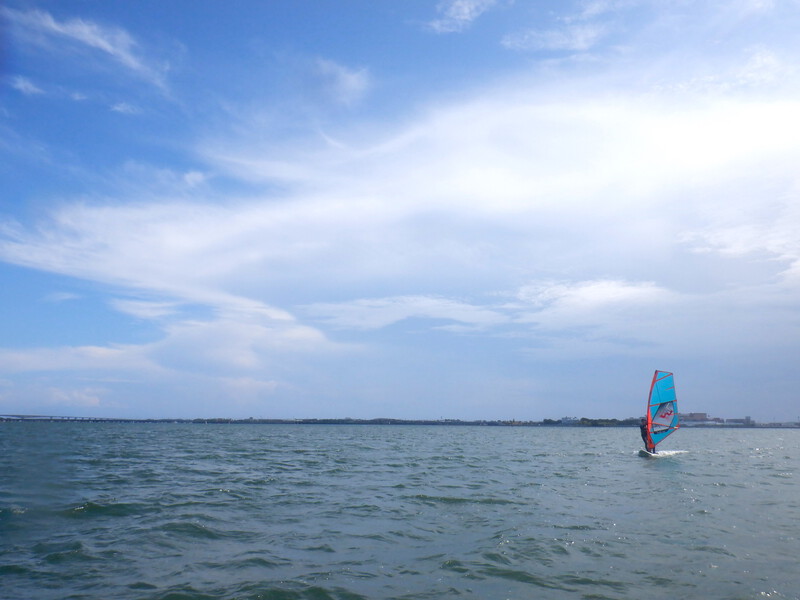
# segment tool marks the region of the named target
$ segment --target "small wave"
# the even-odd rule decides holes
[[[339,587],[329,588],[315,585],[301,588],[291,587],[265,587],[261,584],[250,584],[238,587],[234,597],[243,600],[368,600],[365,596],[356,593]]]
[[[693,551],[708,552],[712,553],[732,557],[737,556],[724,548],[706,545],[702,545],[700,546],[696,546],[692,549]]]
[[[135,503],[113,502],[106,503],[100,502],[87,501],[64,512],[64,516],[71,517],[81,518],[102,517],[106,516],[115,517],[123,517],[141,514],[151,508],[146,505]]]
[[[482,554],[482,558],[494,564],[511,565],[513,562],[510,557],[502,553],[494,552],[487,552]]]
[[[262,557],[253,557],[242,560],[236,562],[232,567],[239,569],[250,568],[254,567],[259,568],[275,568],[286,564],[286,560],[279,561],[269,560]]]
[[[171,522],[164,524],[159,528],[163,531],[172,534],[176,534],[185,537],[197,539],[215,540],[225,537],[221,533],[213,529],[198,523],[192,522]]]
[[[430,537],[426,535],[421,535],[414,532],[414,530],[394,530],[387,532],[392,536],[398,538],[408,539],[418,541],[430,540]]]
[[[25,514],[29,509],[17,506],[12,506],[7,508],[0,508],[0,524],[6,521],[10,521],[11,519]]]
[[[374,504],[362,504],[358,505],[348,505],[336,509],[349,513],[359,513],[374,514],[383,512],[386,510],[382,507]]]
[[[202,562],[194,564],[194,568],[199,571],[216,571],[225,572],[229,570],[234,570],[239,571],[251,569],[263,570],[264,569],[273,569],[290,564],[286,560],[270,560],[261,556],[254,556],[249,558],[235,559],[223,562]]]
[[[556,529],[560,529],[582,531],[594,530],[598,528],[589,525],[581,524],[575,524],[573,525],[552,525]]]
[[[450,559],[441,564],[441,568],[445,570],[451,571],[462,574],[465,574],[469,572],[469,568],[465,566],[459,561],[454,559]]]
[[[151,590],[158,589],[156,585],[146,582],[136,582],[126,586],[130,589],[137,590]]]
[[[321,544],[323,545],[313,546],[307,547],[306,550],[316,552],[335,553],[334,548],[327,544]]]
[[[199,591],[190,586],[176,586],[162,593],[151,597],[154,600],[220,600],[224,597],[220,594],[210,594]]]
[[[57,564],[69,562],[95,560],[96,558],[87,552],[83,544],[79,541],[72,541],[70,542],[45,542],[34,545],[33,548],[34,553],[39,556],[46,562],[52,564]]]
[[[500,505],[517,504],[512,500],[497,498],[479,498],[465,497],[443,496],[435,496],[424,494],[412,495],[412,499],[432,504],[440,503],[447,504],[471,504],[494,505]]]
[[[7,575],[28,575],[32,572],[30,569],[24,566],[15,564],[6,564],[4,565],[0,565],[0,576]]]
[[[492,567],[485,567],[480,571],[485,575],[522,583],[531,584],[543,588],[569,591],[569,588],[562,586],[557,583],[538,576],[523,570]]]
[[[613,581],[605,579],[595,578],[588,577],[584,575],[580,576],[576,575],[565,575],[559,578],[564,583],[575,586],[588,586],[592,588],[599,587],[607,587],[619,592],[624,591],[627,587],[624,583],[617,581]]]

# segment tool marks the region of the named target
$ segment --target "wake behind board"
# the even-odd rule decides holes
[[[658,459],[656,458],[665,458],[687,453],[689,451],[683,450],[671,450],[661,451],[657,453],[651,453],[643,449],[639,449],[639,457]]]

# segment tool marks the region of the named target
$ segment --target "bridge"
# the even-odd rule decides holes
[[[46,415],[22,415],[0,414],[0,421],[39,421],[56,422],[73,421],[96,422],[127,422],[136,421],[135,419],[131,419],[107,417],[64,416]]]

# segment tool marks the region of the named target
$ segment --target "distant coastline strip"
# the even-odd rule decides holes
[[[380,418],[369,419],[339,418],[274,419],[264,418],[247,418],[243,419],[225,418],[136,418],[40,415],[0,415],[0,422],[80,422],[103,423],[172,423],[195,424],[251,424],[274,425],[415,425],[438,426],[485,426],[508,427],[639,427],[639,418],[615,419],[591,419],[587,418],[558,420],[546,419],[539,421],[497,420],[469,420],[449,419],[427,420]],[[700,423],[688,426],[693,427],[726,428],[748,428],[763,427],[800,428],[800,423],[767,423],[763,424],[749,421],[745,423],[718,423],[710,424]]]

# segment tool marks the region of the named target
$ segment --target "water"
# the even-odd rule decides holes
[[[723,599],[800,598],[800,483],[800,430],[680,430],[661,447],[687,451],[656,459],[639,458],[639,428],[547,428],[39,423],[0,423],[0,599],[281,600],[580,598],[593,599]]]

